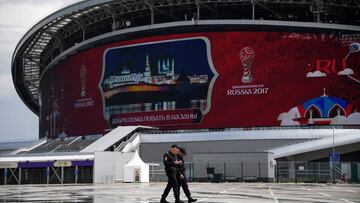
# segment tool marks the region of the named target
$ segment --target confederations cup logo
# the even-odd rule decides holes
[[[83,64],[80,68],[79,74],[80,78],[80,96],[81,98],[76,100],[74,103],[74,107],[77,108],[83,108],[93,106],[95,105],[93,98],[89,97],[88,98],[87,85],[88,85],[87,82],[88,71],[86,66],[84,65]]]
[[[243,73],[242,82],[245,83],[249,83],[253,81],[253,77],[251,73],[252,63],[255,55],[255,51],[250,47],[244,47],[240,52],[240,59],[242,63],[243,69]]]
[[[80,93],[81,97],[86,97],[87,95],[87,69],[85,65],[82,65],[80,69],[80,73],[81,87],[81,91]]]

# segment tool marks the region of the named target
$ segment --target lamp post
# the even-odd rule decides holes
[[[333,134],[332,138],[333,137],[332,152],[332,183],[335,184],[335,127],[331,128],[333,129]]]

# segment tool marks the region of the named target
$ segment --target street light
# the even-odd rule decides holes
[[[333,139],[332,154],[332,171],[333,169],[332,174],[332,179],[333,179],[332,183],[335,184],[335,127],[331,128],[333,129]]]

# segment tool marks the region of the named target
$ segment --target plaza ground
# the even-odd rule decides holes
[[[295,202],[318,203],[322,202],[341,203],[360,203],[360,185],[334,184],[299,184],[251,183],[189,183],[194,197],[200,200],[197,202],[207,203],[236,203],[282,203]],[[121,202],[126,203],[157,203],[166,183],[130,184],[118,183],[116,184],[52,185],[14,185],[0,186],[0,202],[86,202],[109,203]],[[168,201],[173,202],[173,195],[168,196]],[[185,200],[185,196],[181,197]]]

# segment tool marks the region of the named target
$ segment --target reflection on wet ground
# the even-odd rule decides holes
[[[302,202],[312,203],[319,202],[340,203],[338,202],[349,203],[360,203],[360,185],[304,184],[282,184],[260,183],[191,183],[190,186],[194,197],[200,200],[197,202],[226,203],[233,203],[237,202],[246,203],[264,203],[273,202],[277,203]],[[24,185],[0,186],[0,202],[61,202],[65,203],[78,202],[115,203],[115,202],[128,203],[153,203],[158,202],[161,194],[165,186],[165,183],[133,184],[125,184],[119,183],[117,184],[101,184],[69,185]],[[171,194],[167,200],[173,202],[174,200]],[[186,199],[182,193],[182,199]]]

